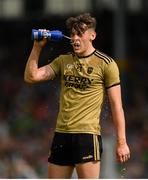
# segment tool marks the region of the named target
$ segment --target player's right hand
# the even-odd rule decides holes
[[[34,40],[34,45],[38,46],[42,48],[46,45],[48,39],[46,38],[41,39],[43,40]],[[39,29],[39,31],[43,31],[47,32],[47,30],[45,29]]]

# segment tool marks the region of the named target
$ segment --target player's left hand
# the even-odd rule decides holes
[[[116,154],[117,160],[121,162],[122,163],[127,161],[128,159],[129,161],[130,155],[130,151],[128,146],[127,143],[122,144],[118,144],[117,142],[116,149]]]

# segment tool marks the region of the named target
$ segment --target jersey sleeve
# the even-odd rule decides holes
[[[61,71],[61,65],[62,57],[60,56],[56,58],[49,64],[57,76]]]
[[[115,61],[113,60],[109,61],[111,62],[105,64],[104,71],[104,77],[105,87],[108,88],[109,88],[116,85],[120,84],[120,80],[119,69]]]

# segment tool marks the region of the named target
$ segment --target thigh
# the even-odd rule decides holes
[[[84,163],[76,164],[76,168],[77,174],[79,179],[98,179],[100,174],[100,163],[99,161],[95,161],[93,162],[88,162]]]
[[[57,179],[69,179],[71,178],[74,167],[72,166],[62,166],[50,163],[48,163],[48,178],[50,179],[54,179],[52,178]]]

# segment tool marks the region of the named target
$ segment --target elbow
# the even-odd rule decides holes
[[[24,78],[24,82],[28,84],[33,84],[33,81],[27,78]]]
[[[34,77],[29,77],[26,75],[24,75],[24,82],[26,82],[28,84],[34,84],[35,82],[36,81],[32,78]]]

